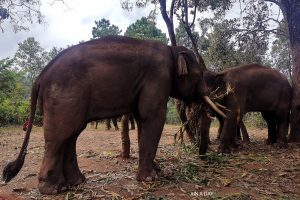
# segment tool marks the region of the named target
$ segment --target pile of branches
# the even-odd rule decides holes
[[[195,104],[190,107],[186,106],[183,102],[181,102],[180,107],[180,112],[184,111],[186,115],[186,119],[187,119],[181,126],[174,136],[174,139],[175,143],[180,142],[180,144],[184,144],[183,133],[186,131],[190,138],[191,142],[197,145],[197,147],[200,142],[200,138],[201,130],[200,132],[201,122],[201,118],[205,117],[210,118],[207,120],[211,120],[215,114],[214,113],[207,105],[202,103],[200,104]],[[226,86],[226,91],[224,92],[220,91],[219,87],[214,90],[215,91],[210,92],[209,97],[215,104],[218,107],[223,110],[228,111],[228,109],[224,106],[218,103],[218,101],[219,101],[229,94],[234,93],[234,89],[229,82]],[[193,138],[191,140],[191,137],[195,137]]]

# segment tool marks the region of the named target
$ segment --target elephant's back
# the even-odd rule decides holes
[[[249,111],[259,111],[274,108],[282,105],[288,107],[290,103],[292,96],[291,87],[286,77],[278,71],[269,67],[264,66],[256,64],[252,64],[250,65],[244,65],[232,68],[227,70],[224,74],[226,82],[230,83],[235,93],[239,98],[243,98]],[[256,102],[260,102],[259,104]]]

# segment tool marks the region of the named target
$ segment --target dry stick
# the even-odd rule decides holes
[[[175,142],[180,141],[180,144],[184,144],[183,135],[184,131],[186,131],[186,125],[190,123],[194,128],[197,127],[197,120],[201,111],[201,109],[203,105],[201,103],[200,105],[196,107],[195,111],[194,111],[189,119],[187,119],[187,121],[180,126],[179,130],[175,133],[174,138],[174,143],[177,143]],[[220,88],[218,86],[214,91],[213,90],[209,96],[210,99],[215,100],[220,99],[234,92],[234,88],[232,87],[230,83],[227,84],[226,92],[222,94],[218,95],[216,94],[217,92]],[[225,107],[227,106],[224,106],[218,103],[214,103],[217,104],[215,105],[225,110],[230,111],[230,110]],[[180,134],[177,141],[177,136],[179,132]]]

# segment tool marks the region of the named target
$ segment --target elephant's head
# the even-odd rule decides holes
[[[221,116],[226,117],[224,113],[209,99],[208,94],[208,89],[205,82],[203,73],[205,69],[205,65],[203,60],[198,61],[193,51],[189,50],[184,47],[171,47],[172,52],[175,65],[175,73],[172,86],[171,96],[175,98],[181,99],[189,104],[193,102],[200,103],[204,100],[209,104],[211,108],[221,115]]]

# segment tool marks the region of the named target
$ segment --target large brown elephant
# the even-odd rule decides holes
[[[225,106],[229,111],[224,110],[227,116],[222,123],[223,125],[221,130],[219,152],[226,153],[231,152],[232,148],[236,146],[236,132],[241,121],[245,113],[250,112],[261,112],[263,117],[266,121],[268,126],[268,136],[267,143],[273,143],[278,142],[280,146],[287,147],[287,138],[289,122],[290,107],[292,96],[292,89],[286,77],[275,69],[257,64],[250,64],[229,68],[219,73],[214,73],[207,70],[204,74],[205,81],[207,86],[211,92],[213,91],[220,104]]]
[[[21,149],[17,159],[6,166],[3,171],[3,177],[6,182],[10,181],[20,170],[24,162],[37,104],[44,116],[44,129],[45,149],[44,156],[40,170],[38,187],[40,192],[46,194],[58,193],[64,185],[76,185],[84,182],[85,178],[78,166],[76,152],[76,142],[79,135],[89,121],[118,116],[128,113],[133,113],[137,123],[139,154],[137,180],[142,181],[154,181],[157,174],[154,160],[166,117],[167,103],[169,96],[180,99],[188,103],[196,102],[201,103],[204,99],[216,110],[223,115],[207,97],[207,89],[203,77],[202,65],[205,65],[202,60],[198,61],[192,51],[182,47],[171,47],[157,41],[141,40],[118,36],[111,36],[78,44],[63,51],[47,65],[38,77],[33,86],[31,94],[31,108],[28,129]]]

